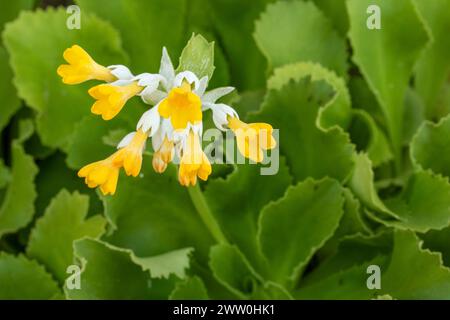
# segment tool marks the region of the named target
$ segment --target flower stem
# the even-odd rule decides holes
[[[193,203],[203,222],[209,230],[215,240],[219,243],[228,243],[227,239],[222,232],[216,220],[212,214],[198,183],[194,186],[188,187],[188,191]]]

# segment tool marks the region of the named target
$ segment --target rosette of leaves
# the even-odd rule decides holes
[[[450,299],[450,134],[449,101],[450,3],[446,0],[345,0],[283,1],[167,0],[100,0],[94,1],[76,0],[81,10],[81,29],[67,30],[65,8],[44,8],[33,0],[1,4],[0,17],[2,36],[0,52],[1,84],[0,239],[0,299],[331,299]],[[220,166],[219,174],[196,190],[179,187],[174,167],[168,167],[169,174],[159,175],[144,167],[142,178],[121,177],[115,197],[103,197],[86,189],[76,177],[76,170],[86,163],[104,157],[122,134],[129,130],[144,107],[137,102],[108,124],[86,114],[90,104],[85,85],[63,89],[55,71],[64,49],[77,42],[103,62],[125,62],[138,71],[156,68],[163,45],[180,58],[180,68],[200,66],[214,72],[213,82],[238,88],[233,104],[246,120],[266,121],[279,130],[279,169],[276,175],[264,176],[257,165]],[[366,284],[369,265],[380,266],[381,288],[370,290]],[[381,29],[370,30],[367,26],[369,4],[380,7]],[[68,266],[78,265],[80,285],[74,288]],[[219,227],[225,238],[216,240],[207,225]],[[207,211],[215,220],[206,225],[198,213]]]

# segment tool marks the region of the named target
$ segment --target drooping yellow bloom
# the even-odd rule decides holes
[[[153,155],[153,157],[152,164],[155,171],[159,173],[163,173],[166,169],[168,164],[172,161],[174,154],[174,143],[165,137],[161,146]]]
[[[95,188],[99,186],[101,191],[105,195],[109,194],[113,195],[115,193],[117,184],[120,166],[113,161],[115,157],[111,156],[109,158],[89,164],[83,167],[78,173],[79,177],[85,178],[85,183],[91,188]]]
[[[131,141],[128,145],[120,149],[106,159],[86,165],[78,173],[78,177],[85,177],[85,182],[90,188],[94,188],[100,186],[100,189],[104,195],[111,194],[115,192],[118,179],[119,169],[123,167],[127,175],[136,177],[140,173],[142,162],[142,155],[145,144],[148,137],[148,133],[141,130],[138,130]]]
[[[262,162],[263,158],[263,150],[272,149],[276,147],[276,140],[272,137],[273,129],[271,125],[264,123],[252,123],[248,124],[235,117],[228,117],[228,126],[233,131],[236,136],[237,144],[239,150],[241,154],[255,162]]]
[[[65,50],[63,54],[64,59],[70,64],[63,64],[58,67],[57,72],[62,78],[63,83],[68,84],[78,84],[92,79],[101,80],[109,82],[116,80],[116,79],[109,69],[95,62],[86,51],[77,45],[73,45],[73,46]]]
[[[165,118],[170,118],[172,125],[175,129],[182,129],[186,128],[188,123],[195,124],[202,121],[202,111],[201,107],[202,103],[199,96],[192,92],[190,83],[183,82],[182,86],[173,88],[165,99],[161,101],[158,110],[161,116]]]
[[[91,108],[91,112],[98,115],[101,115],[104,120],[109,120],[115,117],[121,110],[127,101],[131,98],[140,93],[144,89],[135,82],[133,82],[127,85],[120,86],[109,84],[101,84],[91,88],[88,92],[91,96],[97,100]]]
[[[148,137],[148,133],[143,131],[139,129],[134,136],[131,142],[125,147],[116,152],[115,157],[115,162],[122,164],[127,175],[136,177],[139,173],[141,169],[142,161],[142,155],[145,144]]]
[[[198,135],[191,130],[188,135],[181,159],[179,170],[179,180],[180,184],[184,186],[195,185],[197,181],[197,177],[205,181],[212,172],[212,168],[210,163],[206,155],[203,151],[201,147]]]

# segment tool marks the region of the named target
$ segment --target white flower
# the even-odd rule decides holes
[[[165,138],[166,138],[170,141],[173,141],[173,133],[174,131],[169,119],[162,119],[159,129],[152,138],[152,146],[155,151],[159,150]]]
[[[150,137],[154,135],[156,133],[160,126],[161,118],[158,111],[158,105],[157,105],[144,113],[141,117],[137,125],[136,130],[142,129],[145,133],[146,132],[150,131],[149,135]]]
[[[118,149],[124,148],[124,147],[128,146],[134,137],[136,132],[130,132],[118,143],[117,148]]]
[[[111,70],[111,74],[115,76],[118,80],[131,80],[134,76],[131,72],[126,66],[122,65],[113,65],[106,67]]]
[[[140,95],[144,102],[150,104],[157,106],[160,102],[166,98],[173,88],[181,87],[185,81],[191,86],[192,92],[200,98],[202,111],[211,109],[213,113],[213,119],[215,124],[220,130],[225,131],[228,123],[228,117],[233,117],[238,118],[237,112],[231,107],[222,103],[216,103],[219,99],[233,91],[234,87],[223,87],[214,89],[210,91],[206,91],[209,79],[206,75],[200,79],[191,71],[183,71],[177,74],[173,66],[173,64],[167,52],[166,48],[163,48],[159,74],[142,74],[133,79],[139,79],[138,85],[145,87]],[[182,133],[186,133],[190,130],[183,130]]]

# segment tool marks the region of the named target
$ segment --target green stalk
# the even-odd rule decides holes
[[[203,222],[206,226],[214,238],[218,243],[228,243],[227,239],[222,232],[216,220],[212,214],[198,183],[194,186],[188,187],[188,191],[192,201]]]

